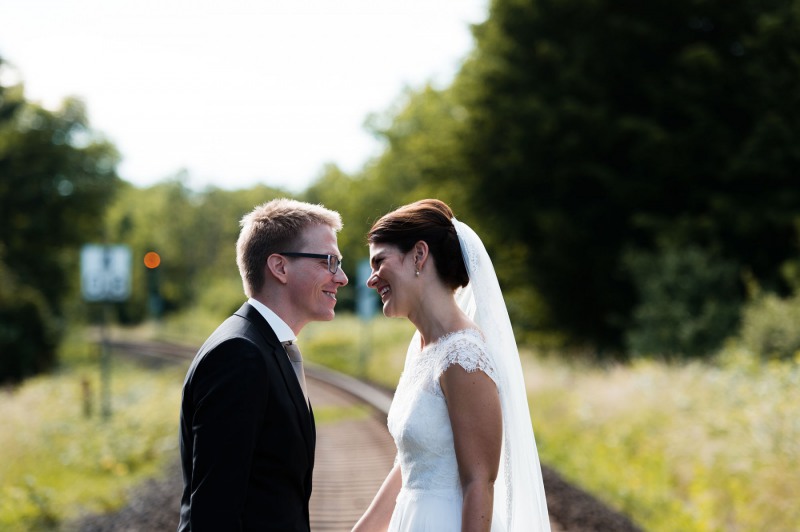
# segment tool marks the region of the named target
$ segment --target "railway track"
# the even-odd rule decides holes
[[[385,423],[391,400],[391,393],[353,378],[313,365],[307,365],[306,374],[309,385],[309,394],[317,420],[317,443],[314,476],[314,488],[310,504],[312,531],[329,532],[348,531],[366,508],[392,466],[396,450]],[[150,483],[136,495],[130,506],[113,515],[91,517],[66,529],[87,532],[146,531],[175,530],[181,485],[179,469],[175,467],[162,483]],[[641,530],[626,517],[610,509],[586,492],[566,482],[552,469],[542,466],[553,532],[633,532]],[[174,363],[187,364],[196,353],[196,347],[149,341],[113,341],[109,343],[113,354],[131,356],[153,364]],[[165,501],[164,497],[173,497],[172,501]]]

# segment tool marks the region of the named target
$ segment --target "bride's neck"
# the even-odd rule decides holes
[[[445,335],[471,326],[471,322],[458,306],[452,294],[448,294],[447,297],[433,297],[427,300],[431,303],[420,305],[417,312],[409,316],[410,321],[415,325],[422,338],[422,347],[434,342]]]

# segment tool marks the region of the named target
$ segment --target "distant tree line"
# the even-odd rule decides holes
[[[453,206],[457,216],[481,232],[493,257],[520,340],[546,346],[583,346],[602,356],[707,356],[735,331],[750,289],[786,296],[800,284],[800,90],[800,0],[741,1],[675,0],[643,3],[602,0],[492,0],[487,21],[474,27],[475,46],[450,86],[407,89],[387,111],[368,117],[367,127],[384,144],[383,152],[353,175],[329,164],[299,198],[339,209],[346,223],[339,240],[353,284],[356,262],[368,256],[364,235],[374,219],[395,206],[424,197],[439,197]],[[241,191],[189,191],[180,175],[143,190],[120,181],[115,174],[116,151],[88,128],[80,102],[70,100],[56,113],[25,102],[21,87],[0,87],[0,348],[4,354],[0,375],[21,375],[48,366],[66,302],[76,299],[76,247],[88,240],[102,238],[131,245],[137,258],[153,248],[164,258],[158,273],[135,267],[132,300],[117,307],[120,319],[133,323],[148,317],[146,277],[156,275],[165,313],[200,304],[226,315],[244,298],[233,258],[239,218],[256,204],[287,193],[267,186]],[[340,299],[340,307],[353,308],[352,283]],[[40,344],[20,342],[33,334]]]
[[[704,356],[735,331],[748,286],[786,295],[797,282],[800,208],[800,72],[800,4],[797,0],[729,2],[692,0],[637,2],[565,0],[494,0],[487,21],[475,27],[476,46],[450,87],[442,89],[427,87],[409,94],[386,116],[377,116],[370,122],[388,149],[353,180],[364,185],[376,184],[394,204],[432,193],[456,203],[457,214],[482,229],[494,254],[521,335],[546,344],[584,344],[602,355]],[[330,189],[323,180],[314,189],[323,200]]]
[[[456,83],[462,85],[458,100],[467,111],[459,147],[467,162],[470,206],[506,242],[518,243],[525,250],[524,273],[515,280],[529,283],[545,303],[550,322],[572,339],[615,351],[622,349],[645,354],[706,355],[735,328],[747,278],[784,294],[790,285],[782,274],[787,264],[798,262],[800,202],[800,58],[800,3],[796,0],[741,1],[736,4],[717,0],[658,0],[651,2],[560,0],[540,1],[494,0],[489,20],[476,29],[477,48]]]
[[[76,248],[86,241],[102,238],[102,215],[119,183],[115,170],[119,158],[115,148],[88,128],[84,106],[79,100],[67,99],[57,111],[50,111],[26,100],[22,84],[0,86],[0,380],[15,380],[49,368],[55,362],[55,349],[64,327],[69,295],[74,293],[77,279],[74,273],[78,268]],[[0,61],[0,70],[9,66]]]

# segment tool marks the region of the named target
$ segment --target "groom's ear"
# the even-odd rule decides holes
[[[286,259],[282,255],[276,254],[272,254],[267,259],[265,267],[268,273],[272,275],[279,283],[286,284],[288,277],[286,269],[287,265]]]

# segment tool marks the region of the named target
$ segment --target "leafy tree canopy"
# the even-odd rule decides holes
[[[1,269],[7,272],[4,287],[0,292],[0,313],[4,315],[1,352],[23,355],[34,362],[9,365],[12,369],[0,375],[0,379],[21,377],[25,373],[46,367],[53,358],[53,350],[64,299],[77,286],[78,246],[102,235],[102,214],[120,181],[115,172],[118,156],[114,147],[89,127],[84,106],[78,99],[66,99],[58,110],[52,111],[25,100],[23,85],[0,86],[0,263]],[[44,331],[34,336],[20,335],[21,328]],[[21,312],[28,312],[28,322],[18,319]],[[36,345],[21,348],[19,341],[30,342]],[[14,294],[19,294],[22,299],[15,301]],[[0,60],[0,68],[8,67]]]
[[[622,259],[630,249],[658,253],[657,242],[668,240],[671,248],[693,244],[714,249],[721,260],[752,272],[763,283],[780,287],[780,265],[798,253],[794,221],[800,211],[800,129],[800,10],[800,1],[786,0],[729,2],[698,0],[639,2],[600,0],[494,0],[488,20],[476,29],[477,48],[457,81],[468,115],[461,148],[470,168],[473,208],[508,238],[529,248],[527,275],[521,278],[539,289],[558,324],[574,339],[618,347],[641,293],[637,293]]]

